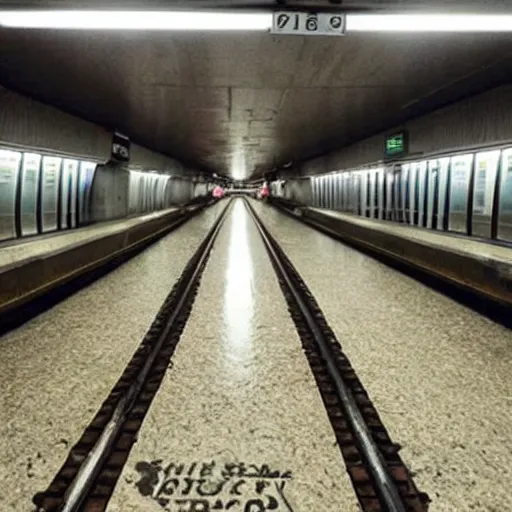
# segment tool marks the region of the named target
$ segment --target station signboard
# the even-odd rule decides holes
[[[112,144],[112,148],[111,155],[114,160],[119,161],[126,162],[130,160],[130,142],[129,138],[123,135],[118,132],[114,132],[113,137]]]
[[[404,130],[394,133],[386,137],[385,144],[385,156],[389,158],[406,155],[408,152],[408,133]]]
[[[271,32],[276,34],[295,35],[309,35],[340,36],[345,34],[346,18],[343,13],[315,13],[295,11],[278,11],[273,13],[273,19]]]

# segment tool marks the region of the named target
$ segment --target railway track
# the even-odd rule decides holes
[[[116,385],[78,441],[71,449],[66,460],[46,490],[34,496],[33,501],[38,512],[97,512],[105,509],[128,457],[131,447],[136,441],[139,429],[166,372],[190,312],[205,267],[215,240],[231,204],[230,200],[190,260],[162,306],[140,345]]]
[[[217,235],[231,205],[230,201],[189,262],[167,298],[141,344],[116,385],[78,441],[71,449],[66,460],[46,490],[35,495],[33,500],[38,512],[97,512],[105,510],[148,410],[166,372],[191,310],[201,277]],[[259,231],[274,268],[317,384],[360,505],[364,512],[424,512],[428,510],[429,497],[418,490],[407,468],[399,456],[399,447],[392,442],[374,407],[332,332],[314,298],[287,257],[260,220],[249,202],[245,200],[245,204]]]
[[[428,510],[429,498],[417,488],[408,469],[399,455],[399,446],[392,442],[374,406],[332,331],[310,291],[286,255],[258,217],[249,202],[244,201],[259,231],[287,302],[289,310],[302,342],[304,351],[314,375],[361,508],[366,512],[424,512]]]

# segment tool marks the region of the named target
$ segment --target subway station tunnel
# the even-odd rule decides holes
[[[67,1],[0,1],[0,483],[0,511],[297,511],[512,511],[508,489],[512,470],[512,336],[510,330],[512,291],[512,7],[501,1],[250,1]]]

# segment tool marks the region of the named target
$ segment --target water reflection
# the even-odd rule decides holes
[[[253,282],[254,276],[253,263],[250,252],[248,236],[248,215],[242,201],[236,200],[230,217],[231,223],[228,256],[225,278],[226,282],[223,311],[226,341],[226,355],[232,372],[234,365],[238,365],[237,372],[244,373],[244,360],[250,359],[252,351],[254,306],[253,301]]]

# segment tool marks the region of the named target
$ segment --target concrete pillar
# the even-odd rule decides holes
[[[97,166],[93,183],[91,198],[91,220],[94,222],[123,218],[128,215],[129,173],[123,166],[118,164],[109,162],[109,163]]]

